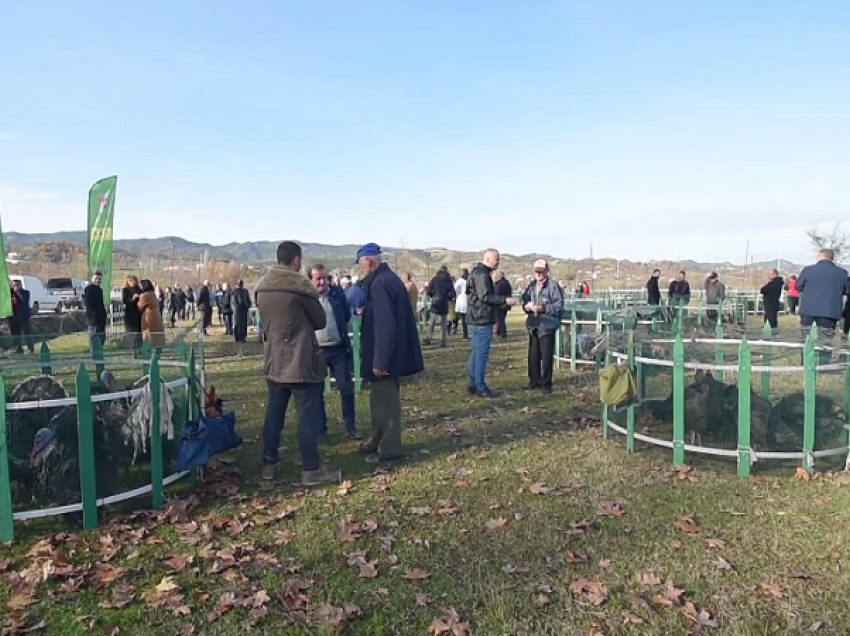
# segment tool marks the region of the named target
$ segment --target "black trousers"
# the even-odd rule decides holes
[[[799,304],[799,297],[787,296],[789,310],[792,315],[796,313],[797,308]]]
[[[528,367],[529,385],[545,388],[552,388],[552,374],[554,358],[555,334],[539,335],[536,330],[529,335]]]
[[[778,327],[778,308],[769,308],[765,307],[765,322],[770,324],[771,328],[776,330]]]

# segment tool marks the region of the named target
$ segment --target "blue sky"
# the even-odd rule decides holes
[[[845,219],[850,208],[850,3],[822,1],[587,2],[411,1],[375,2],[61,1],[7,2],[0,17],[0,185],[4,231],[84,229],[86,188],[102,175],[119,174],[115,232],[118,237],[177,235],[210,243],[276,239],[478,249],[491,245],[510,252],[548,252],[563,256],[586,256],[592,241],[596,256],[743,260],[748,237],[756,258],[809,259],[804,229]]]

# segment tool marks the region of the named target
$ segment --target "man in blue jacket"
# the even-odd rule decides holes
[[[366,295],[362,331],[362,376],[371,382],[370,401],[372,436],[360,447],[368,462],[390,461],[403,458],[401,435],[401,407],[399,387],[400,378],[421,372],[424,368],[416,322],[406,289],[400,278],[382,261],[380,247],[372,242],[360,248],[357,253],[357,261],[366,276],[361,283]]]
[[[555,335],[561,324],[561,314],[563,307],[563,293],[559,285],[549,277],[549,268],[546,259],[538,259],[534,264],[534,280],[522,295],[523,310],[527,315],[526,326],[529,333],[528,367],[529,383],[526,390],[538,389],[545,394],[551,393]]]
[[[817,325],[825,339],[831,339],[838,321],[842,316],[842,296],[850,294],[847,271],[834,264],[834,252],[830,248],[819,251],[818,262],[804,269],[797,280],[796,288],[801,294],[801,304],[800,308],[801,324],[804,328],[810,328],[813,324]]]
[[[13,314],[9,320],[10,333],[14,338],[16,349],[16,353],[23,354],[23,340],[26,339],[27,347],[30,353],[34,353],[34,345],[31,327],[31,317],[30,292],[22,287],[20,280],[14,280],[12,283],[12,300]]]
[[[356,425],[355,393],[351,365],[351,346],[348,330],[351,314],[347,300],[342,290],[338,287],[330,285],[326,267],[320,263],[310,268],[310,280],[318,295],[326,316],[326,324],[324,328],[316,331],[317,340],[328,367],[335,379],[340,393],[343,416],[348,438],[357,440],[362,439]],[[322,400],[322,419],[320,429],[321,438],[327,435],[327,417],[324,394]]]

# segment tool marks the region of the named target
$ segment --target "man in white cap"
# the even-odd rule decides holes
[[[522,296],[522,308],[527,315],[526,326],[529,333],[528,366],[529,383],[525,389],[529,390],[539,389],[544,394],[551,394],[555,335],[560,326],[563,306],[563,292],[559,285],[549,277],[549,267],[546,259],[538,259],[534,264],[534,279],[526,289]]]

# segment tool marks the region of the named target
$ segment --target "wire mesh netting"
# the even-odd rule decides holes
[[[138,350],[123,348],[117,344],[105,348],[102,364],[93,363],[85,340],[81,349],[77,336],[67,336],[53,341],[49,362],[22,359],[4,360],[0,367],[6,386],[6,428],[14,511],[19,512],[80,503],[81,498],[76,376],[81,362],[85,364],[91,387],[91,401],[97,497],[102,498],[120,494],[150,483],[151,446],[150,441],[153,406],[149,377],[149,363]],[[177,451],[177,436],[186,418],[188,394],[185,363],[181,360],[189,345],[178,340],[167,343],[160,355],[161,396],[160,405],[164,477],[172,473]],[[58,405],[45,400],[66,400]]]

